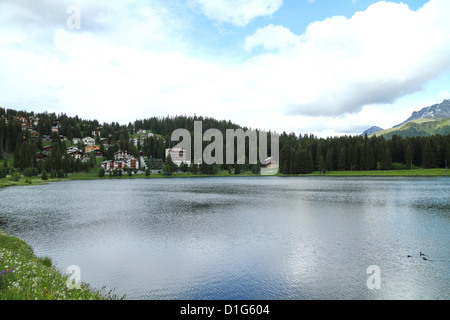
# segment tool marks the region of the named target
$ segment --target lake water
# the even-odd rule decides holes
[[[263,300],[342,299],[450,299],[450,178],[322,177],[217,177],[207,178],[134,179],[60,182],[41,186],[10,187],[0,190],[0,229],[24,239],[32,246],[38,256],[49,256],[63,273],[70,264],[80,266],[82,280],[97,288],[105,286],[120,295],[126,294],[126,299],[174,299]],[[369,266],[378,266],[381,288],[370,290],[366,282],[373,274],[365,272]],[[424,251],[429,260],[425,261],[418,255]]]

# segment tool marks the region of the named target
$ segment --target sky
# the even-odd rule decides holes
[[[0,107],[39,112],[46,111],[123,124],[155,116],[197,115],[230,121],[249,128],[300,134],[311,133],[321,137],[359,134],[373,125],[389,128],[407,119],[412,112],[450,98],[450,0],[405,0],[401,1],[341,0],[137,0],[122,1],[101,0],[0,0]]]

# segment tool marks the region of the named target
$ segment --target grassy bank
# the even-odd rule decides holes
[[[186,173],[175,173],[169,176],[162,174],[152,174],[146,177],[144,173],[129,176],[126,174],[122,174],[122,176],[110,177],[108,174],[103,177],[99,177],[97,173],[92,171],[88,173],[84,172],[80,173],[70,173],[67,178],[59,178],[49,179],[45,181],[38,177],[28,178],[22,177],[17,181],[10,177],[0,179],[0,187],[15,186],[24,186],[45,184],[48,182],[52,182],[76,180],[96,180],[101,179],[105,180],[110,179],[137,179],[141,178],[146,179],[173,178],[190,178],[213,177],[225,177],[260,176],[247,172],[236,175],[223,170],[214,175],[210,175]],[[317,171],[309,174],[299,175],[291,175],[277,174],[276,176],[353,176],[396,176],[400,177],[423,176],[450,176],[450,170],[440,168],[438,169],[424,169],[402,170],[384,170],[362,171],[330,171],[323,174]]]
[[[324,176],[400,176],[450,176],[450,171],[446,169],[439,168],[437,169],[424,169],[402,170],[384,170],[362,171],[334,171],[326,172]],[[314,176],[321,175],[320,172],[315,172],[311,174],[308,174]]]
[[[53,266],[50,259],[46,257],[42,258],[35,256],[31,247],[22,240],[0,231],[0,299],[3,300],[96,300],[105,300],[118,299],[118,297],[109,293],[91,289],[87,284],[82,283],[79,289],[76,288],[70,289],[67,283],[68,276],[64,275]]]

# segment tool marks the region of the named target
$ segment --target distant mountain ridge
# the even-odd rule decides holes
[[[385,130],[382,128],[377,126],[373,126],[363,132],[361,135],[364,136],[367,134],[368,135],[370,135],[380,131]]]
[[[411,117],[399,124],[394,126],[394,128],[411,121],[421,119],[430,119],[437,120],[441,119],[450,118],[450,99],[446,99],[442,103],[422,108],[420,111],[416,111],[412,113]]]
[[[394,134],[402,137],[417,136],[428,136],[438,134],[442,134],[444,135],[450,133],[450,98],[441,103],[422,108],[421,110],[413,112],[411,116],[401,123],[389,129],[382,130],[378,130],[376,126],[370,128],[364,131],[363,135],[367,134],[369,136],[377,135],[378,136],[382,135],[386,138],[391,138]]]

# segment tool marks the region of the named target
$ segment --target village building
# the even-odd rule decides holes
[[[81,151],[81,149],[77,148],[79,147],[73,146],[71,147],[66,148],[67,153],[70,154],[77,151]]]
[[[95,149],[93,152],[95,153],[95,157],[98,158],[102,158],[104,157],[104,153],[100,150],[99,149]]]
[[[133,157],[131,154],[126,151],[122,150],[120,150],[114,154],[114,159],[117,160],[124,160],[128,158]]]
[[[91,146],[86,146],[85,149],[85,153],[88,153],[95,150],[100,150],[100,147],[97,145],[89,145]]]
[[[100,141],[102,145],[106,148],[108,148],[110,143],[108,138],[101,138]]]
[[[45,161],[47,158],[47,154],[46,154],[42,152],[38,152],[40,153],[36,153],[35,156],[36,161]]]
[[[95,145],[95,139],[94,139],[91,137],[86,137],[82,139],[83,142],[85,146],[90,146]]]
[[[42,141],[45,142],[51,142],[51,136],[49,135],[42,135]]]
[[[173,162],[178,166],[182,163],[189,165],[190,165],[191,161],[187,159],[187,152],[185,149],[179,148],[168,148],[170,149],[166,149],[166,158],[170,155]]]
[[[110,160],[104,161],[101,164],[101,168],[102,166],[105,170],[105,171],[117,169],[127,169],[127,168],[135,170],[139,169],[139,166],[138,159],[133,156],[126,151],[122,151],[120,150],[114,154],[114,160]],[[96,150],[96,152],[98,151],[102,152],[100,150]]]
[[[75,151],[69,154],[75,159],[78,159],[83,160],[85,156],[84,152],[80,151],[82,150],[79,150]]]
[[[20,116],[16,116],[16,120],[21,126],[22,130],[30,129],[30,131],[33,127],[31,123],[29,123],[27,118],[25,117]]]
[[[101,163],[101,167],[105,169],[105,171],[111,171],[116,169],[120,169],[123,170],[128,168],[131,169],[136,170],[138,169],[137,164],[137,159],[133,157],[130,158],[124,161],[116,160],[110,160],[104,161]]]
[[[55,120],[52,126],[52,132],[60,133],[59,132],[60,125],[59,122],[56,120]]]

